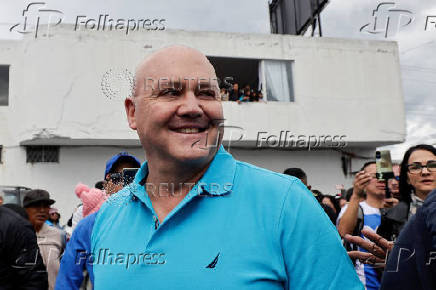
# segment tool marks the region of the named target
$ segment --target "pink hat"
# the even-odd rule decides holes
[[[86,216],[95,212],[99,210],[99,209],[106,199],[107,198],[105,192],[101,190],[94,188],[91,189],[87,186],[81,183],[80,183],[76,186],[75,191],[76,195],[82,200],[83,206],[83,217],[87,217]]]
[[[49,214],[55,213],[59,213],[58,209],[56,208],[50,208],[49,210]]]

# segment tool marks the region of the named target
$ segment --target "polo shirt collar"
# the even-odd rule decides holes
[[[236,168],[236,160],[226,151],[222,145],[221,145],[205,173],[197,183],[192,188],[188,195],[194,196],[197,195],[223,196],[232,192]],[[151,202],[146,192],[145,181],[148,174],[148,164],[146,160],[142,165],[135,177],[133,182],[135,190],[131,191],[133,195],[150,207],[151,207]]]

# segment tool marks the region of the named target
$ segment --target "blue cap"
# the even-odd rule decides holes
[[[106,176],[112,169],[115,163],[121,160],[124,161],[136,163],[137,167],[139,168],[141,165],[141,163],[139,159],[132,155],[126,152],[120,152],[109,159],[106,163],[105,175],[104,178],[106,178]]]

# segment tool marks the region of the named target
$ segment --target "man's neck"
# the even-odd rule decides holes
[[[152,162],[147,162],[149,173],[146,179],[145,187],[154,209],[157,215],[159,222],[162,222],[171,211],[182,201],[192,188],[201,178],[208,168],[210,163],[200,168],[186,166],[183,168],[179,166],[157,166]]]
[[[383,208],[384,206],[384,198],[382,197],[374,196],[376,195],[367,194],[366,200],[365,200],[368,205],[374,208]]]
[[[203,175],[209,167],[210,162],[202,165],[196,164],[173,164],[175,163],[168,164],[157,161],[153,160],[148,160],[148,175],[146,181],[146,190],[152,200],[157,200],[161,198],[167,200],[168,198],[183,199]]]

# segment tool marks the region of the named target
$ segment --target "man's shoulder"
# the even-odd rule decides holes
[[[286,185],[290,186],[294,183],[299,181],[299,179],[295,177],[283,174],[276,172],[260,167],[254,165],[243,161],[236,160],[236,166],[238,170],[237,174],[239,174],[238,177],[244,179],[248,179],[252,182],[265,183],[272,183],[268,186],[279,186],[283,191],[283,186]]]
[[[244,162],[240,161],[236,161],[236,167],[235,184],[240,184],[239,188],[243,188],[253,202],[261,202],[266,200],[270,204],[275,201],[280,207],[285,203],[287,199],[291,199],[290,205],[292,207],[310,204],[317,203],[312,193],[298,178],[291,176],[279,173]],[[242,192],[238,192],[240,195]]]
[[[139,187],[141,187],[139,184],[132,183],[131,185],[125,187],[116,193],[110,196],[103,204],[97,212],[90,215],[85,218],[83,222],[83,227],[92,225],[93,228],[95,222],[98,224],[100,220],[105,220],[110,222],[113,217],[115,220],[121,211],[125,211],[128,206],[131,205],[134,197],[133,192],[138,190]],[[134,188],[132,187],[138,187],[138,188]]]
[[[30,223],[30,222],[21,217],[21,216],[12,210],[8,208],[0,206],[0,229],[1,231],[5,231],[11,229],[18,229],[16,228],[22,229],[26,228],[32,230],[33,230],[33,226]]]
[[[132,183],[109,197],[103,204],[100,208],[99,211],[87,217],[89,220],[96,219],[103,214],[107,214],[109,211],[115,213],[127,206],[132,202],[132,198],[134,198],[133,192],[138,192],[141,186],[140,184]]]

